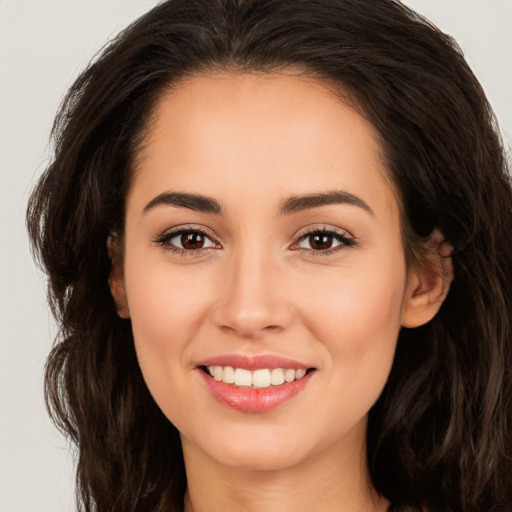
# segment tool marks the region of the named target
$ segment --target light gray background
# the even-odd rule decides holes
[[[43,365],[55,331],[45,303],[44,277],[36,270],[30,257],[24,225],[24,211],[29,191],[48,160],[48,136],[54,114],[65,91],[77,74],[110,37],[132,20],[155,4],[157,0],[0,0],[0,512],[68,512],[74,508],[74,478],[72,457],[65,441],[49,422],[43,405],[42,386]],[[497,113],[508,147],[512,146],[512,0],[404,0],[407,4],[421,12],[458,40],[475,72],[480,79]]]

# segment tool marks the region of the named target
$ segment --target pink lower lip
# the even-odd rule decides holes
[[[244,412],[252,412],[256,413],[269,411],[282,405],[300,393],[307,385],[311,377],[314,372],[308,372],[304,377],[282,385],[256,389],[237,386],[225,383],[221,381],[217,381],[207,374],[203,370],[199,370],[208,388],[215,397],[223,403],[237,410]]]

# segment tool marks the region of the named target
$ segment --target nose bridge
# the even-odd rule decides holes
[[[223,329],[246,338],[251,338],[260,336],[267,332],[276,332],[286,328],[291,318],[291,309],[284,296],[282,286],[283,273],[273,252],[269,245],[252,243],[234,251],[232,257],[225,262],[225,278],[220,285],[218,305],[215,314],[217,325]]]

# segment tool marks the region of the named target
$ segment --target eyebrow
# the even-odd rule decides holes
[[[176,206],[190,209],[196,211],[220,215],[222,213],[222,209],[219,203],[214,199],[203,195],[177,192],[166,192],[157,196],[146,205],[143,211],[146,213],[158,206],[165,205]]]
[[[328,191],[328,192],[297,196],[292,196],[281,203],[278,214],[281,215],[289,215],[318,207],[336,204],[346,204],[358,207],[373,215],[373,211],[365,201],[357,196],[348,192],[340,190]],[[146,205],[143,211],[146,213],[159,206],[166,205],[181,207],[205,213],[222,215],[223,209],[218,201],[210,197],[198,194],[178,192],[166,192],[157,196]]]
[[[308,195],[290,197],[283,202],[279,210],[279,215],[288,215],[319,207],[336,204],[346,204],[358,207],[373,215],[374,213],[370,206],[362,199],[355,195],[345,191],[339,190],[334,190],[323,193],[319,193]]]

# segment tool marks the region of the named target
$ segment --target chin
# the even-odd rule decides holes
[[[202,432],[197,436],[190,436],[182,437],[184,444],[184,450],[195,452],[199,451],[218,464],[229,468],[253,471],[276,471],[290,468],[299,464],[309,456],[308,442],[305,436],[297,437],[297,432],[293,435],[280,429],[270,429],[266,426],[260,426],[255,428],[235,429],[218,432],[215,428],[207,432]]]
[[[318,437],[312,436],[305,432],[297,432],[297,423],[293,429],[271,428],[267,425],[253,426],[249,428],[237,429],[232,429],[223,433],[210,430],[208,439],[197,438],[195,445],[219,464],[235,469],[255,471],[276,471],[288,469],[299,465],[319,449],[318,444]]]

